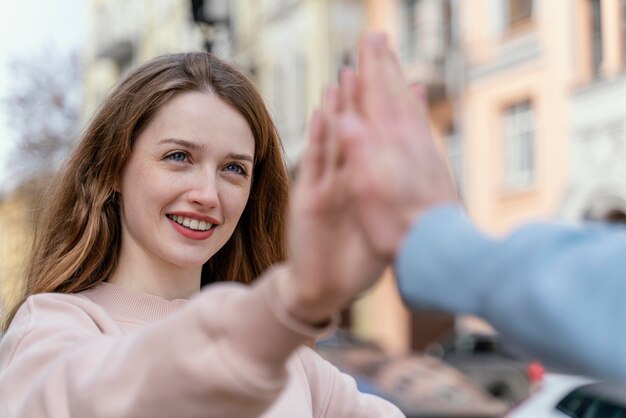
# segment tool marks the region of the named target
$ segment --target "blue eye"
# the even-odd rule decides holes
[[[239,164],[232,163],[227,165],[226,168],[227,171],[230,171],[243,176],[247,176],[247,173],[246,168]]]
[[[173,161],[178,162],[184,162],[188,160],[188,155],[184,152],[180,151],[176,151],[168,155],[167,156],[166,158]]]

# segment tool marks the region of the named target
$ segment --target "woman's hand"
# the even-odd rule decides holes
[[[345,150],[347,171],[351,173],[347,187],[364,234],[378,253],[389,260],[395,258],[410,227],[424,212],[437,205],[458,202],[457,192],[445,159],[436,144],[431,132],[425,90],[418,88],[409,88],[396,55],[389,47],[384,34],[370,34],[361,42],[355,112],[345,112],[341,114],[338,132]]]
[[[279,291],[288,311],[298,319],[311,323],[322,323],[338,313],[357,295],[372,286],[381,275],[388,262],[376,254],[365,238],[357,221],[354,205],[347,192],[346,187],[349,173],[346,169],[345,158],[337,136],[337,122],[340,113],[351,111],[355,102],[356,78],[355,73],[343,72],[340,89],[330,86],[325,93],[322,109],[314,114],[311,126],[309,146],[303,159],[292,196],[290,218],[289,239],[291,263],[291,275],[283,277],[279,286]]]

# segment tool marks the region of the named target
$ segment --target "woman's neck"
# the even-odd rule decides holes
[[[147,257],[131,256],[121,250],[117,266],[107,280],[108,282],[128,289],[162,297],[168,300],[181,299],[188,299],[199,291],[201,279],[201,266],[193,266],[185,269],[175,265],[150,261]]]

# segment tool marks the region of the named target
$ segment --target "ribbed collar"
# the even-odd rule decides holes
[[[123,287],[106,282],[103,282],[96,287],[80,293],[108,311],[114,319],[129,320],[135,322],[150,322],[167,317],[178,310],[189,301],[182,299],[168,300],[161,297],[128,289]]]

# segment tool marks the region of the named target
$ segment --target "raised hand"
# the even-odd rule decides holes
[[[387,262],[375,252],[363,235],[346,188],[349,173],[346,169],[345,157],[337,137],[337,124],[339,112],[345,112],[353,100],[347,100],[346,91],[339,92],[335,86],[326,90],[323,106],[313,117],[308,149],[302,161],[297,181],[293,191],[289,233],[291,268],[292,275],[283,277],[279,289],[290,313],[299,319],[312,323],[324,322],[344,308],[353,298],[371,286],[381,276]]]
[[[359,56],[359,71],[358,78],[349,77],[341,81],[351,85],[342,89],[354,90],[352,111],[343,113],[340,118],[338,131],[346,152],[347,186],[356,205],[359,219],[364,232],[372,246],[389,261],[394,258],[408,229],[426,209],[445,202],[454,202],[458,200],[456,189],[445,161],[434,143],[428,120],[424,92],[419,89],[411,91],[404,78],[397,58],[387,45],[386,38],[381,34],[371,34],[362,40]]]

